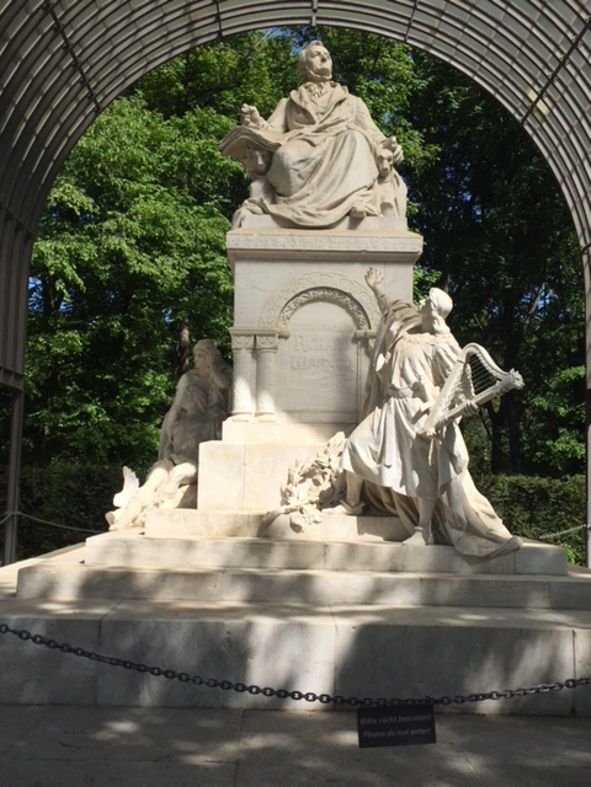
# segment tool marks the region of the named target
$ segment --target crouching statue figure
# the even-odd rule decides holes
[[[193,349],[194,367],[180,377],[172,405],[164,418],[161,428],[158,460],[152,467],[144,484],[140,486],[136,474],[126,466],[123,470],[124,487],[112,500],[117,509],[107,513],[106,518],[111,530],[121,530],[143,526],[146,512],[154,508],[184,508],[196,506],[196,488],[199,447],[200,443],[220,437],[222,423],[229,413],[229,393],[231,386],[232,372],[212,340],[206,339],[197,342]]]

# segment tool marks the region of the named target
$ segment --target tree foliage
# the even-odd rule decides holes
[[[411,108],[413,124],[428,145],[438,146],[438,156],[410,180],[419,209],[415,219],[427,241],[422,263],[441,272],[441,282],[456,301],[451,323],[460,342],[477,341],[488,347],[503,368],[519,368],[527,381],[524,394],[506,396],[498,407],[489,406],[482,423],[488,434],[492,469],[560,474],[580,471],[582,454],[583,403],[584,294],[580,256],[567,207],[547,164],[514,118],[466,78],[425,55],[415,54],[414,59],[423,78],[422,88],[415,93]]]
[[[44,445],[44,460],[57,455],[108,461],[131,449],[133,459],[145,459],[153,450],[156,422],[171,393],[169,353],[181,324],[225,344],[231,289],[224,252],[224,234],[229,224],[214,197],[204,200],[200,195],[216,167],[221,181],[242,184],[242,173],[217,153],[215,141],[229,125],[209,110],[195,110],[183,118],[165,121],[160,114],[147,110],[141,95],[120,100],[101,116],[77,146],[54,186],[34,251],[30,298],[30,334],[27,359],[29,374],[27,433],[31,445]]]
[[[294,67],[293,49],[319,34],[306,28],[295,31],[247,34],[188,52],[147,75],[101,115],[72,152],[52,190],[35,247],[30,292],[26,450],[37,461],[63,460],[147,464],[154,455],[158,426],[171,395],[183,360],[178,344],[184,330],[194,338],[212,337],[227,351],[233,291],[224,252],[224,237],[233,211],[247,193],[247,179],[239,164],[219,154],[217,142],[237,120],[242,102],[256,104],[265,117],[298,80]],[[502,366],[520,368],[528,384],[524,395],[508,397],[466,428],[484,469],[564,474],[580,471],[582,452],[582,401],[583,293],[579,258],[566,206],[545,163],[516,121],[471,81],[434,59],[389,40],[352,31],[319,30],[335,59],[335,78],[363,98],[386,134],[396,133],[406,153],[401,170],[410,188],[412,226],[425,235],[426,247],[417,279],[421,290],[435,283],[447,287],[457,303],[450,321],[459,341],[478,341],[488,347]]]

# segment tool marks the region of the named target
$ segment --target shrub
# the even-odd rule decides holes
[[[121,486],[121,468],[113,466],[75,465],[64,462],[41,467],[23,467],[21,487],[21,511],[39,518],[64,525],[99,531],[107,530],[104,515],[111,507],[112,496]],[[534,476],[480,474],[476,480],[478,487],[491,501],[496,510],[513,533],[532,539],[583,524],[585,520],[585,479],[583,475],[574,475],[559,479]],[[63,530],[22,518],[19,524],[18,559],[34,556],[84,540],[89,534],[78,531]],[[566,550],[570,562],[585,565],[586,533],[582,528],[574,532],[545,542],[561,546]],[[0,474],[0,502],[3,512],[5,505],[6,471]],[[143,471],[137,474],[143,479]]]
[[[23,466],[21,477],[20,512],[67,527],[103,532],[108,528],[103,515],[110,509],[113,495],[121,486],[121,468],[112,466],[78,465],[60,462],[46,466]],[[91,534],[82,531],[62,529],[21,517],[19,521],[17,557],[23,559],[81,542]],[[6,495],[6,467],[0,476],[0,503],[4,512]]]
[[[585,520],[585,475],[573,475],[559,479],[536,476],[514,475],[495,475],[489,474],[480,476],[476,481],[481,492],[487,496],[512,533],[528,538],[537,539],[546,534],[558,532],[583,524]],[[569,561],[581,565],[585,565],[586,546],[586,531],[582,527],[572,533],[545,541],[545,543],[561,546],[567,551]]]

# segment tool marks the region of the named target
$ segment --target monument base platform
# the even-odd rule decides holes
[[[218,539],[190,538],[160,538],[112,533],[88,539],[83,562],[67,565],[47,560],[22,569],[18,574],[17,597],[51,600],[98,599],[112,598],[156,601],[260,603],[271,600],[282,603],[429,606],[440,605],[547,609],[591,609],[591,581],[567,574],[563,550],[532,542],[519,551],[485,561],[461,556],[448,546],[419,546],[389,543],[324,542],[237,538]]]
[[[446,547],[411,547],[396,543],[292,541],[240,538],[157,537],[135,533],[94,536],[83,546],[27,562],[18,573],[18,593],[0,600],[0,618],[11,625],[94,651],[136,662],[250,684],[357,697],[415,697],[465,694],[527,686],[591,674],[591,573],[584,569],[566,569],[562,550],[530,542],[519,552],[496,559],[505,563],[464,559]],[[301,703],[188,685],[65,655],[4,635],[0,652],[0,686],[5,703],[268,708],[294,709]],[[449,707],[462,712],[591,715],[591,690],[583,686],[577,690]],[[4,571],[16,576],[15,566],[0,570],[0,588]],[[326,708],[318,703],[308,709]]]
[[[271,526],[264,525],[264,514],[259,510],[221,510],[211,511],[176,509],[171,511],[155,510],[149,513],[146,523],[145,534],[152,538],[202,539],[232,537],[247,538],[266,538],[292,541],[318,541],[322,542],[343,541],[355,543],[376,542],[381,544],[385,541],[402,542],[408,535],[397,516],[353,516],[324,513],[322,522],[311,527],[303,533],[297,533],[288,525],[288,516],[279,516]]]

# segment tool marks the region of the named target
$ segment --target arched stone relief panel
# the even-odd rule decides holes
[[[375,300],[368,289],[348,277],[332,272],[315,271],[293,279],[272,295],[265,304],[261,314],[260,326],[267,329],[273,329],[285,334],[289,321],[296,311],[306,304],[321,301],[338,305],[349,313],[358,331],[375,331],[381,316]]]
[[[358,331],[368,331],[370,328],[368,316],[358,302],[348,293],[334,288],[324,287],[314,287],[298,294],[286,304],[279,315],[278,324],[279,333],[287,330],[288,322],[296,311],[308,303],[319,302],[333,303],[345,309],[353,319]]]
[[[260,329],[276,331],[280,339],[277,347],[275,400],[278,412],[297,421],[321,421],[326,423],[345,424],[356,423],[368,362],[367,339],[375,330],[380,318],[380,312],[370,291],[360,282],[334,271],[317,270],[293,278],[275,291],[267,300],[262,311]]]

